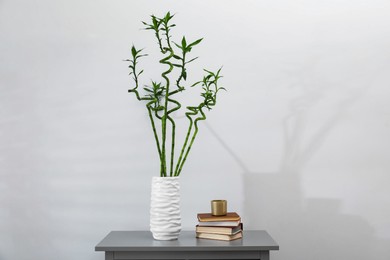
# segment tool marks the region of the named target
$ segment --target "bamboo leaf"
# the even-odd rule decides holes
[[[204,38],[201,38],[188,45],[190,47],[192,47],[200,43],[203,39]]]
[[[175,46],[176,46],[180,49],[183,50],[182,46],[178,45],[177,43],[173,42]]]
[[[187,45],[186,40],[184,35],[181,42],[182,46],[182,49],[186,49]]]
[[[171,15],[169,11],[164,18],[164,22],[167,24],[173,17],[175,15]]]
[[[137,58],[142,58],[140,57],[148,56],[148,54],[145,54],[137,56]]]
[[[201,81],[199,81],[195,83],[190,86],[191,87],[193,87],[201,83]]]
[[[131,52],[133,57],[136,57],[137,53],[137,51],[134,45],[133,45],[131,49]]]
[[[205,71],[214,76],[216,75],[212,72],[208,70],[204,69],[204,71]]]
[[[185,62],[185,64],[187,64],[199,58],[200,57],[195,57],[197,58],[194,58],[189,61]]]
[[[182,60],[182,58],[181,57],[177,55],[173,55],[173,58],[180,60]]]
[[[153,14],[152,17],[153,29],[155,29],[155,30],[159,27],[159,23],[157,19]]]

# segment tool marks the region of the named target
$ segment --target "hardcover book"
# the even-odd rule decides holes
[[[197,233],[196,236],[197,238],[210,239],[228,241],[230,241],[242,238],[242,231],[241,231],[237,233],[232,235],[217,234],[207,233]]]
[[[240,221],[241,219],[239,215],[235,212],[228,212],[226,215],[222,216],[214,216],[210,213],[198,213],[197,217],[198,217],[199,222],[217,222],[236,221]]]
[[[235,227],[215,226],[201,226],[197,225],[196,228],[196,232],[199,233],[211,233],[216,234],[233,235],[239,233],[241,230],[242,232],[243,227],[242,222],[241,224]]]

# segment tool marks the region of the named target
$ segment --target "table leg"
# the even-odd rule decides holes
[[[114,252],[110,251],[106,251],[105,254],[105,260],[114,260]]]
[[[269,260],[270,259],[269,255],[269,251],[260,251],[260,260]]]

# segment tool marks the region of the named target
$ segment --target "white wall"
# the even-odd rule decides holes
[[[390,161],[390,90],[389,85],[390,3],[386,1],[144,1],[44,1],[2,0],[0,6],[0,260],[49,259],[103,259],[103,254],[94,252],[94,246],[111,230],[140,230],[148,228],[150,177],[158,175],[158,162],[151,132],[143,105],[126,92],[131,86],[126,65],[122,60],[130,57],[130,45],[134,43],[152,53],[156,43],[150,32],[142,31],[141,20],[147,20],[150,14],[162,15],[169,10],[175,13],[177,42],[184,33],[189,39],[206,38],[195,51],[201,58],[190,68],[199,76],[203,67],[216,69],[223,64],[223,84],[229,91],[221,94],[218,106],[209,114],[182,175],[182,214],[184,230],[194,230],[197,212],[208,211],[210,199],[223,198],[229,200],[229,208],[242,214],[246,229],[266,229],[280,244],[280,251],[272,254],[272,259],[390,259],[390,227],[389,179]]]

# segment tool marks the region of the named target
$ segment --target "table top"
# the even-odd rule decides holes
[[[197,239],[196,237],[195,231],[181,231],[178,240],[164,241],[154,240],[150,231],[112,231],[95,247],[95,251],[173,251],[221,251],[235,251],[274,250],[279,250],[279,246],[265,230],[245,230],[243,233],[243,238],[231,241],[222,241],[206,239]]]

